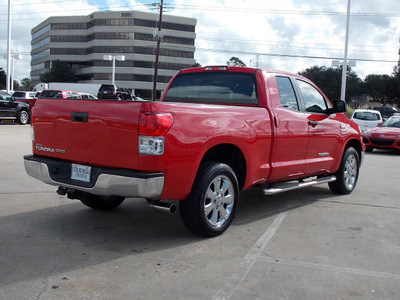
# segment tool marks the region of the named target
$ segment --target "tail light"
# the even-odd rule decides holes
[[[139,135],[146,136],[165,136],[172,124],[173,120],[172,114],[168,113],[141,112],[139,122]]]
[[[139,154],[146,155],[159,155],[163,154],[164,150],[164,137],[167,133],[171,127],[173,122],[173,118],[172,114],[168,113],[145,112],[141,112],[139,120]]]

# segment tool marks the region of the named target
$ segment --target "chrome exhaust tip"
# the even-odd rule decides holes
[[[176,213],[177,209],[177,208],[175,204],[161,202],[159,201],[149,201],[149,206],[154,209],[157,210],[164,212],[166,212],[172,214],[172,215]]]

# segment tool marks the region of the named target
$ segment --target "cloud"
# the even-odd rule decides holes
[[[328,2],[313,0],[302,1],[288,0],[205,0],[199,1],[189,0],[168,1],[166,14],[197,18],[195,59],[203,65],[224,64],[233,56],[238,57],[248,65],[254,66],[257,62],[261,68],[280,69],[293,72],[298,72],[314,65],[330,66],[332,59],[344,57],[345,28],[347,0],[333,0]],[[359,59],[354,70],[362,79],[369,74],[391,74],[393,66],[397,64],[399,43],[400,13],[396,13],[398,9],[398,0],[381,0],[377,6],[375,0],[352,1],[351,9],[349,49],[349,59]],[[16,0],[12,2],[12,53],[22,53],[23,59],[15,62],[15,78],[19,80],[30,75],[30,53],[31,29],[50,16],[87,15],[98,10],[132,10],[151,11],[148,5],[156,1],[144,0],[138,1],[124,0],[78,0],[72,1],[52,0],[33,0],[29,1]],[[6,54],[7,36],[7,0],[0,0],[0,55],[0,67],[6,70],[6,61],[2,56]]]

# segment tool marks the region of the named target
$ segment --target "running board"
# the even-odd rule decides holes
[[[317,178],[309,181],[291,182],[279,183],[268,188],[263,190],[265,196],[266,195],[271,195],[279,193],[298,189],[302,188],[316,185],[326,183],[332,182],[336,180],[336,177],[332,175],[333,176],[323,177]]]

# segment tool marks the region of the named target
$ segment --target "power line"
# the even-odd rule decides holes
[[[330,16],[346,16],[346,11],[328,11],[306,10],[288,10],[266,9],[256,7],[252,8],[238,7],[214,6],[192,5],[184,4],[182,5],[169,5],[170,9],[188,10],[197,11],[216,11],[248,13],[267,14],[292,15],[302,15],[313,16],[311,15],[319,16],[323,15]],[[396,18],[400,17],[400,12],[387,12],[383,13],[373,12],[353,12],[350,17],[368,17],[391,18]],[[124,9],[131,9],[136,7],[141,8],[148,5],[145,4],[141,5],[120,5],[97,7],[99,11],[103,10]],[[51,1],[31,2],[18,4],[13,4],[13,6],[30,5],[42,5],[45,3],[69,3],[75,1],[57,0],[55,1]],[[22,12],[20,13],[14,13],[13,15],[31,14],[31,12]],[[58,11],[54,11],[51,13],[58,12],[65,12],[65,10]],[[5,7],[8,5],[0,5],[0,7]],[[81,9],[81,11],[85,11],[87,9]],[[72,11],[80,11],[75,9]]]
[[[257,52],[246,51],[236,50],[228,50],[204,48],[196,48],[196,51],[212,52],[223,53],[236,53],[255,56],[255,55],[266,56],[280,57],[295,58],[314,59],[333,60],[338,60],[343,59],[343,57],[325,56],[304,55],[292,54],[265,53]],[[395,60],[372,59],[362,58],[349,58],[349,60],[352,60],[368,62],[393,63],[397,63],[399,61]]]

